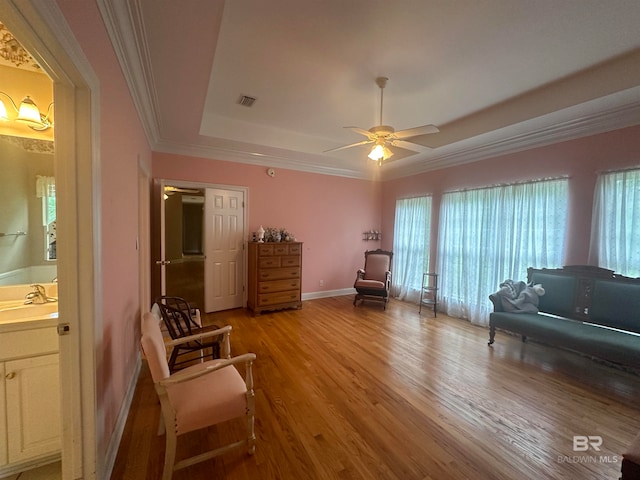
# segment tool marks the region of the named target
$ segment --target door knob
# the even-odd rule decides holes
[[[6,379],[10,380],[14,378],[15,378],[16,374],[15,372],[10,372],[6,374]]]

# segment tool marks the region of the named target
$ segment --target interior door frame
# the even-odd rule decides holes
[[[54,158],[57,193],[58,222],[57,227],[58,237],[65,240],[58,247],[59,309],[60,321],[69,325],[68,334],[59,337],[61,389],[62,441],[62,478],[82,478],[88,480],[102,477],[106,468],[105,460],[96,453],[103,448],[97,435],[98,409],[96,394],[96,347],[102,344],[101,257],[100,163],[99,159],[100,117],[99,81],[72,33],[56,3],[36,0],[2,0],[0,4],[0,17],[52,79],[56,109],[55,149]]]
[[[142,311],[147,308],[151,308],[151,272],[148,266],[151,264],[150,239],[150,213],[151,209],[150,204],[150,193],[151,189],[150,185],[151,173],[144,163],[138,157],[138,236],[136,240],[136,246],[138,250],[138,268],[140,281],[139,288],[140,305]]]
[[[217,184],[165,179],[166,178],[160,178],[155,180],[157,186],[156,197],[158,204],[157,212],[159,217],[158,220],[159,231],[157,236],[160,243],[155,250],[160,256],[160,260],[165,260],[165,247],[164,243],[165,233],[164,203],[163,196],[165,186],[173,186],[181,188],[204,189],[210,188],[228,190],[242,192],[244,200],[243,211],[243,229],[245,233],[245,237],[243,240],[243,265],[242,280],[243,284],[242,307],[246,309],[247,299],[247,267],[248,251],[247,247],[248,239],[247,235],[249,214],[248,208],[249,202],[249,188],[244,186]],[[160,288],[163,295],[166,290],[166,277],[164,265],[161,265],[160,282]],[[154,268],[158,259],[153,259],[151,263]],[[206,274],[205,276],[205,290],[206,288]]]

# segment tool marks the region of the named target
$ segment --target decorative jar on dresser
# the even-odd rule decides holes
[[[302,242],[249,242],[248,271],[248,296],[247,305],[256,315],[263,311],[290,308],[302,308],[301,297]]]

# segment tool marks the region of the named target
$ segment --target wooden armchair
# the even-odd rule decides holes
[[[391,264],[394,252],[378,249],[365,252],[365,264],[364,268],[358,270],[354,286],[357,292],[353,303],[355,307],[357,301],[367,299],[382,301],[385,309],[388,301],[391,284]]]
[[[190,307],[188,302],[180,297],[164,296],[157,298],[153,309],[159,311],[163,322],[171,338],[175,340],[196,335],[218,329],[219,327],[214,325],[202,327],[199,311]],[[170,355],[169,368],[172,373],[186,366],[193,364],[195,360],[203,361],[205,357],[205,352],[210,350],[210,359],[221,358],[220,347],[223,340],[222,336],[208,336],[185,342],[175,343]]]
[[[224,335],[223,350],[225,358],[206,361],[184,369],[174,374],[170,375],[165,344],[157,317],[150,312],[143,314],[141,346],[148,363],[161,406],[162,412],[159,434],[164,433],[166,426],[166,442],[165,459],[162,480],[170,480],[174,471],[212,458],[235,448],[247,445],[249,455],[255,452],[255,437],[254,426],[255,404],[253,386],[252,365],[256,358],[255,354],[249,353],[230,358],[229,337],[231,326],[227,326],[221,329],[171,341],[168,345],[173,345],[219,335]],[[247,423],[248,431],[247,439],[234,442],[195,456],[175,462],[178,435],[205,428],[239,417],[244,417]],[[243,363],[247,367],[244,379],[235,367]]]

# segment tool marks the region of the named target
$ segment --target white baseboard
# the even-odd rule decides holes
[[[21,478],[21,472],[26,472],[26,471],[38,468],[42,466],[61,461],[61,453],[58,451],[57,453],[49,454],[38,458],[17,463],[13,463],[6,466],[0,467],[0,479],[6,479],[4,478],[14,479]]]
[[[301,296],[303,301],[306,300],[331,297],[356,294],[356,290],[353,288],[346,288],[344,289],[330,290],[314,292],[305,293]]]
[[[129,385],[121,408],[118,417],[112,436],[111,436],[105,457],[104,468],[105,478],[111,478],[112,473],[120,444],[123,435],[136,387],[141,368],[141,354],[138,352],[136,360],[135,370]]]

